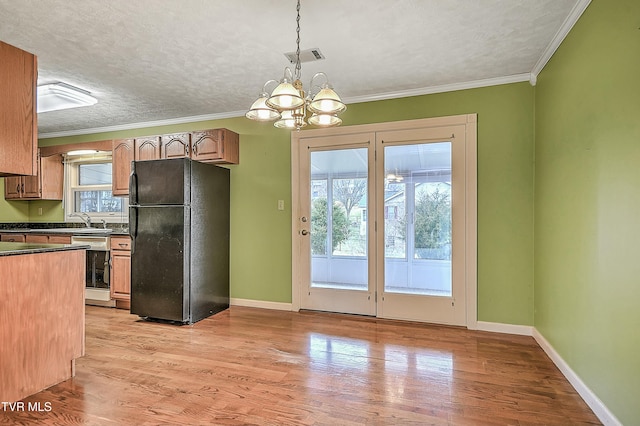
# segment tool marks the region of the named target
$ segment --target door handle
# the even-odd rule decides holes
[[[310,234],[311,233],[307,230],[303,229],[301,232],[302,235],[305,236]]]
[[[135,160],[131,164],[131,170],[129,178],[129,203],[133,205],[138,204],[138,183],[137,176],[135,168]]]

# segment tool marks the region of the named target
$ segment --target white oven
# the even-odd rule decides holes
[[[88,245],[90,248],[86,250],[86,275],[85,298],[86,304],[105,306],[115,306],[115,301],[111,301],[110,288],[109,269],[110,251],[110,237],[106,236],[95,236],[73,235],[71,241],[71,245]]]

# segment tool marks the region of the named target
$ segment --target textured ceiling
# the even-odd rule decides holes
[[[100,101],[95,106],[39,114],[39,133],[47,135],[161,120],[200,116],[235,116],[243,114],[254,100],[268,79],[279,79],[288,62],[283,53],[295,50],[295,0],[289,0],[0,0],[0,40],[36,54],[39,61],[39,83],[62,81],[91,92]],[[348,102],[429,92],[428,88],[512,76],[524,80],[544,55],[565,22],[582,0],[303,0],[301,8],[301,49],[319,48],[327,59],[302,65],[303,82],[308,86],[310,77],[317,71],[326,71],[336,91]]]

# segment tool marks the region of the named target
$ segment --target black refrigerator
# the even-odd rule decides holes
[[[185,324],[191,324],[229,307],[229,260],[230,178],[229,169],[181,158],[133,162],[130,179],[129,230],[132,240],[131,267],[131,313],[150,320],[161,320]]]

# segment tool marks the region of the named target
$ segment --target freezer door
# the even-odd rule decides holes
[[[131,206],[130,212],[132,244],[131,265],[131,313],[144,317],[172,321],[189,322],[189,236],[185,231],[189,226],[189,208],[184,206],[157,206],[145,207]]]
[[[133,161],[130,182],[130,205],[184,205],[190,203],[190,159],[163,159],[162,160],[138,161]]]

